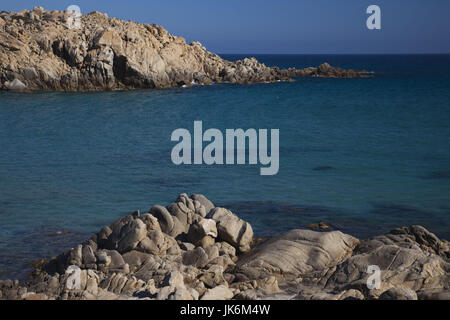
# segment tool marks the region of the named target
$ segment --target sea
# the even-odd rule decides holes
[[[269,237],[294,228],[306,228],[313,223],[324,222],[335,229],[364,239],[402,226],[422,225],[441,238],[450,240],[450,55],[222,55],[224,59],[235,60],[253,56],[268,66],[304,68],[327,62],[334,66],[370,71],[369,77],[352,79],[296,78],[292,81],[249,85],[224,84],[200,85],[184,88],[85,93],[41,92],[29,94],[1,92],[0,97],[0,279],[25,279],[34,261],[55,256],[88,238],[102,227],[135,210],[146,212],[155,204],[167,205],[175,201],[180,193],[202,193],[217,205],[228,208],[251,224],[257,237]],[[261,165],[175,165],[170,158],[175,142],[171,141],[171,132],[182,127],[193,133],[194,121],[202,121],[203,129],[279,129],[279,173],[271,176],[260,176]]]

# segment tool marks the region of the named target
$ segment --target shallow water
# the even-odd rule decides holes
[[[267,236],[315,222],[326,221],[339,229],[363,238],[404,225],[421,224],[443,238],[450,239],[450,55],[394,56],[341,56],[267,55],[256,57],[268,65],[303,67],[325,62],[342,67],[376,71],[375,77],[366,79],[298,79],[289,83],[258,84],[250,86],[225,84],[175,89],[98,93],[38,93],[30,94],[0,93],[0,278],[21,277],[30,261],[54,255],[76,244],[120,216],[138,209],[146,211],[154,204],[167,204],[175,200],[179,193],[202,193],[219,204],[228,207],[250,222],[259,236]],[[280,170],[277,176],[259,176],[260,165],[208,166],[204,165],[176,166],[171,162],[171,132],[178,128],[188,128],[192,133],[194,120],[202,120],[204,129],[217,128],[224,132],[228,128],[280,128]],[[69,229],[71,233],[48,239],[47,234]],[[233,60],[242,56],[223,56]]]

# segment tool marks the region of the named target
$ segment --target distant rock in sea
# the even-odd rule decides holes
[[[194,300],[230,300],[288,299],[311,300],[378,299],[412,300],[423,299],[450,299],[450,252],[449,243],[420,226],[403,227],[366,240],[361,240],[340,231],[325,231],[325,224],[321,222],[322,232],[303,229],[295,229],[269,239],[254,238],[252,226],[227,209],[218,207],[203,195],[180,194],[176,201],[165,207],[156,205],[146,213],[135,212],[122,218],[103,228],[83,243],[48,261],[41,260],[34,264],[35,269],[29,281],[24,283],[8,280],[0,281],[0,299],[23,299],[27,300],[68,299],[100,300],[107,299]],[[371,288],[367,285],[369,277],[368,267],[376,265],[380,270],[380,286]]]
[[[186,43],[182,37],[173,36],[160,26],[136,23],[109,17],[105,14],[94,12],[80,16],[80,25],[71,27],[72,12],[47,11],[37,6],[33,11],[7,12],[0,12],[0,90],[25,91],[42,90],[65,91],[108,90],[129,89],[157,88],[228,82],[244,84],[286,81],[293,77],[328,77],[345,78],[362,77],[366,75],[365,71],[346,70],[333,67],[326,63],[319,66],[302,69],[268,67],[253,58],[248,58],[234,62],[227,61],[215,54],[207,51],[199,42]]]

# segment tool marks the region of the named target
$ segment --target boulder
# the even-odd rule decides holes
[[[206,253],[207,253],[209,261],[210,261],[219,257],[219,249],[218,245],[215,244],[206,248],[204,248]]]
[[[162,232],[158,230],[153,231],[149,232],[147,237],[143,238],[139,243],[136,250],[155,255],[168,254],[177,254],[181,251],[175,239]]]
[[[209,236],[204,236],[200,241],[196,243],[196,245],[201,247],[205,249],[210,247],[214,245],[215,243],[215,239],[213,237]]]
[[[195,290],[191,289],[188,289],[184,287],[182,288],[176,288],[175,292],[167,299],[172,300],[180,300],[184,301],[191,300],[197,300],[198,298],[198,294]],[[193,297],[193,292],[194,294],[194,295],[196,298]]]
[[[180,247],[180,248],[185,251],[193,250],[195,247],[195,245],[191,243],[187,242],[181,242]]]
[[[102,248],[108,249],[112,249],[115,247],[115,243],[112,242],[114,241],[111,241],[110,237],[112,233],[112,229],[108,226],[104,226],[97,235],[97,242],[99,247]]]
[[[186,207],[182,202],[177,202],[169,205],[168,205],[166,209],[170,212],[169,213],[179,221],[181,225],[185,226],[185,227],[182,232],[187,232],[189,225],[193,223],[195,213],[191,210]]]
[[[122,272],[127,273],[130,271],[129,266],[130,265],[126,264],[122,256],[118,251],[114,250],[98,250],[96,255],[98,263],[101,264],[105,262],[104,266],[108,268],[104,270],[110,272]]]
[[[212,259],[208,262],[208,265],[215,265],[223,267],[224,269],[228,269],[230,266],[234,266],[235,264],[233,260],[227,255],[223,255]]]
[[[121,228],[118,244],[118,252],[123,253],[133,250],[139,243],[142,240],[147,236],[147,230],[146,225],[141,219],[136,219],[129,222]]]
[[[235,300],[245,300],[250,301],[257,300],[259,299],[257,294],[256,290],[252,289],[249,289],[245,290],[236,294],[233,298]]]
[[[161,231],[161,227],[160,226],[157,218],[152,215],[148,213],[147,214],[143,214],[141,217],[141,219],[145,224],[147,228],[147,231],[152,231],[154,230]]]
[[[125,229],[122,233],[122,230],[126,225],[135,220],[137,214],[135,213],[118,219],[112,223],[109,227],[104,227],[97,235],[98,242],[99,248],[104,249],[113,250],[117,250],[118,246],[118,242],[126,235]],[[134,226],[129,226],[128,228],[132,228]]]
[[[412,290],[407,288],[396,288],[394,287],[382,293],[379,297],[380,300],[418,300],[418,297],[415,291]]]
[[[216,222],[217,226],[218,236],[221,240],[225,241],[232,245],[237,249],[242,252],[248,252],[253,238],[253,231],[251,225],[247,222],[239,218],[232,212],[224,208],[213,208],[207,216],[207,218],[212,219]]]
[[[165,286],[169,286],[179,288],[185,288],[184,279],[183,275],[181,272],[177,271],[173,271],[169,273],[163,281],[162,285]]]
[[[198,245],[204,237],[209,236],[213,238],[216,238],[218,234],[215,221],[211,219],[206,219],[202,218],[198,221],[193,223],[190,227],[187,236],[188,241],[194,244],[194,245]]]
[[[112,260],[111,261],[111,257],[109,256],[105,250],[98,250],[100,251],[96,252],[96,259],[99,266],[103,266],[106,267],[110,265]]]
[[[317,287],[309,287],[307,288],[303,288],[295,298],[297,300],[364,300],[364,295],[359,291],[354,289],[346,290],[339,292],[327,291]]]
[[[197,201],[205,208],[206,215],[215,207],[213,203],[203,195],[201,194],[192,194],[191,197],[192,200]]]
[[[218,242],[219,250],[219,255],[227,255],[231,257],[231,258],[236,256],[236,249],[231,245],[226,242],[220,242],[219,244]]]
[[[288,232],[262,243],[251,251],[248,255],[242,257],[237,264],[237,269],[251,278],[264,278],[273,275],[282,278],[289,279],[293,279],[305,276],[309,276],[315,278],[319,278],[325,274],[329,269],[341,263],[351,255],[359,240],[349,235],[344,234],[338,231],[330,232],[317,232],[309,230],[300,230],[296,229]]]
[[[96,259],[94,251],[90,245],[83,245],[82,250],[82,257],[83,265],[87,266],[88,268],[89,266],[91,267],[96,264]]]
[[[441,290],[437,289],[439,290],[422,290],[417,292],[418,298],[421,300],[450,300],[450,290]]]
[[[135,250],[133,250],[126,253],[122,256],[125,263],[129,265],[131,273],[132,272],[133,272],[150,259],[150,255],[146,253]]]
[[[151,214],[155,217],[156,217],[160,225],[162,231],[166,233],[166,234],[170,234],[174,227],[174,223],[173,218],[167,209],[161,206],[157,205],[150,209],[150,214]]]
[[[274,294],[282,292],[281,291],[278,285],[278,281],[276,277],[273,276],[258,280],[257,283],[258,290],[262,290],[265,295],[269,295]]]
[[[122,273],[112,273],[109,277],[105,279],[99,284],[100,288],[102,288],[117,295],[121,295],[124,290],[126,285],[129,284],[129,280],[134,281],[135,279],[126,275]],[[127,290],[130,290],[130,287],[128,287]]]
[[[25,300],[31,301],[38,300],[48,300],[48,296],[46,294],[40,293],[29,293],[25,295]]]
[[[331,68],[330,64],[329,64],[326,62],[319,65],[318,70],[321,73],[325,73],[329,72]]]
[[[161,289],[160,290],[157,295],[156,299],[159,300],[195,300],[191,293],[192,291],[188,289],[187,289],[184,285],[180,287],[170,286],[166,286]],[[198,298],[198,293],[194,295]]]
[[[434,290],[444,291],[450,289],[450,264],[442,257],[430,251],[431,246],[417,242],[404,233],[398,235],[396,231],[387,235],[379,236],[363,241],[356,251],[354,255],[339,265],[327,281],[327,288],[342,289],[354,288],[361,291],[368,297],[376,298],[393,287],[415,291]],[[370,275],[367,267],[372,265],[377,266],[380,270],[380,288],[368,289],[367,282]],[[436,252],[435,248],[431,251]]]
[[[392,230],[390,233],[374,237],[367,241],[362,242],[358,250],[359,253],[369,252],[380,246],[387,245],[394,245],[406,248],[415,249],[438,255],[446,259],[450,259],[450,249],[448,241],[440,240],[437,236],[421,226],[411,226],[409,227],[403,227]]]
[[[189,293],[193,300],[198,300],[199,298],[199,292],[193,288],[188,288],[187,291],[188,289]]]
[[[81,267],[82,265],[83,254],[82,251],[83,246],[82,245],[78,245],[78,246],[70,251],[66,266],[73,265],[75,265]]]
[[[214,238],[216,238],[218,234],[216,226],[216,222],[212,219],[202,219],[197,222],[197,223],[199,227],[199,231],[205,236],[210,236]]]
[[[170,295],[171,295],[175,292],[176,288],[171,286],[166,286],[162,288],[161,288],[158,293],[156,299],[157,300],[168,300]]]
[[[200,268],[205,267],[208,262],[208,256],[204,249],[202,247],[198,247],[194,249],[193,250],[187,251],[182,254],[182,260],[184,265],[191,265]]]
[[[224,268],[220,266],[216,265],[213,265],[207,270],[203,272],[199,279],[201,281],[205,284],[205,287],[209,288],[213,288],[219,285],[227,285],[227,281],[225,279],[223,274],[224,270]]]
[[[27,86],[21,81],[17,79],[12,80],[14,81],[6,81],[5,83],[5,87],[9,90],[23,90],[27,89]]]
[[[207,290],[201,298],[201,300],[228,300],[232,299],[234,295],[232,291],[226,286],[225,285],[221,285],[214,288],[210,289]]]
[[[176,201],[178,203],[183,203],[184,207],[185,205],[187,209],[191,211],[195,211],[195,207],[194,203],[192,199],[190,199],[186,193],[181,193],[183,194],[180,194]]]
[[[186,232],[189,226],[180,221],[176,216],[172,216],[168,210],[164,207],[157,205],[151,208],[150,212],[153,216],[157,218],[160,225],[162,231],[167,234],[173,237],[176,237],[181,234]]]

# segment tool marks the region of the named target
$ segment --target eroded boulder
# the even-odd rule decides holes
[[[319,278],[325,274],[328,269],[341,263],[351,255],[359,240],[351,236],[338,231],[328,232],[318,232],[307,230],[292,230],[265,242],[256,247],[247,255],[242,257],[237,264],[237,269],[251,278],[264,278],[273,275],[286,279],[293,279],[304,276],[308,276]]]
[[[426,291],[435,290],[444,291],[450,289],[450,263],[436,252],[441,252],[440,246],[425,244],[422,237],[411,236],[411,231],[418,228],[402,228],[400,233],[398,228],[391,233],[362,241],[354,255],[339,265],[327,281],[327,287],[345,289],[352,288],[360,290],[368,297],[377,298],[383,293],[393,288],[400,288],[415,291]],[[368,272],[368,266],[377,266],[380,270],[380,288],[369,290],[367,284],[368,277],[372,274]],[[437,244],[436,238],[432,236],[425,228],[420,227],[420,234],[428,234],[427,239],[432,239],[432,243]]]
[[[120,233],[117,248],[120,253],[124,253],[132,250],[136,248],[140,241],[144,239],[147,235],[147,231],[146,224],[142,220],[138,219],[134,219],[122,227]]]
[[[232,299],[234,295],[232,291],[226,286],[225,285],[221,285],[211,289],[208,289],[205,293],[201,298],[201,300],[227,300]]]
[[[253,231],[251,225],[247,222],[241,219],[229,210],[224,208],[220,208],[216,207],[210,211],[206,218],[212,219],[216,222],[217,226],[218,235],[219,239],[227,242],[232,245],[241,252],[248,252],[253,238]]]
[[[191,197],[194,201],[198,201],[199,204],[205,207],[205,216],[215,207],[213,203],[203,195],[201,194],[192,194]]]
[[[160,225],[162,231],[167,234],[173,237],[176,237],[181,234],[186,232],[188,228],[188,225],[178,219],[177,216],[172,216],[170,212],[166,208],[162,206],[157,205],[151,208],[150,213],[155,217],[156,217]]]
[[[191,265],[196,267],[201,268],[207,265],[208,261],[209,261],[208,256],[204,249],[202,247],[198,247],[194,249],[183,253],[182,254],[182,258],[183,264],[187,265]]]

